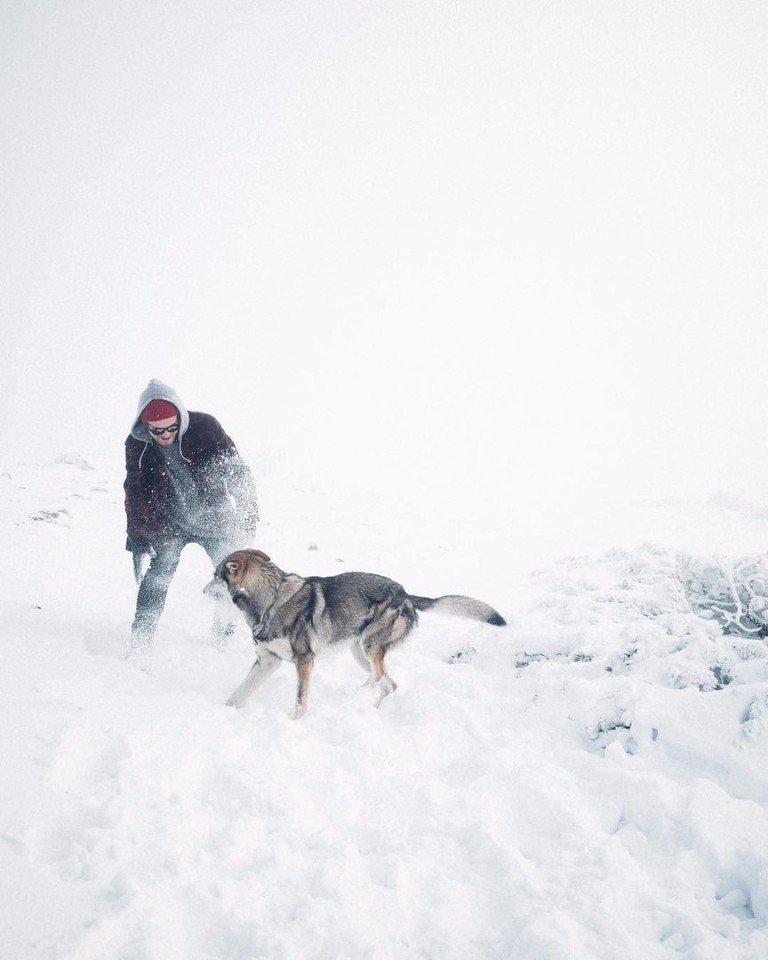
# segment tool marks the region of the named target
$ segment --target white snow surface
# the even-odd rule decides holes
[[[309,575],[366,569],[396,577],[414,594],[471,593],[499,608],[510,622],[504,629],[423,614],[418,631],[390,659],[398,690],[376,711],[361,672],[347,652],[323,656],[316,669],[310,711],[300,722],[290,719],[296,677],[288,664],[240,711],[223,705],[252,662],[252,645],[244,624],[224,653],[209,645],[210,606],[201,592],[211,568],[201,549],[188,547],[171,590],[152,658],[141,664],[122,660],[135,594],[129,555],[124,552],[121,477],[72,453],[48,462],[6,462],[0,467],[4,650],[0,687],[0,904],[0,956],[9,960],[322,960],[394,960],[400,958],[543,960],[757,960],[768,956],[768,645],[758,637],[728,636],[691,606],[684,588],[685,572],[723,555],[755,556],[766,544],[766,512],[724,495],[703,503],[633,504],[574,530],[531,517],[515,530],[471,539],[471,516],[432,530],[362,490],[356,499],[299,484],[272,468],[258,477],[266,518],[256,542],[284,568]]]

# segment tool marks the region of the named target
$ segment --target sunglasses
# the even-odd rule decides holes
[[[148,429],[151,434],[158,437],[162,435],[167,432],[172,434],[177,432],[179,429],[179,424],[177,423],[170,426],[160,428],[150,427],[148,425]]]

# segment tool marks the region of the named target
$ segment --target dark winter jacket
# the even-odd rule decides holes
[[[210,536],[222,536],[233,530],[252,531],[259,519],[255,487],[251,473],[232,441],[215,418],[204,413],[183,410],[182,423],[188,417],[188,423],[177,440],[204,509]],[[126,457],[125,504],[127,519],[127,549],[139,553],[184,533],[175,526],[179,511],[173,499],[176,495],[168,473],[165,459],[152,439],[138,439],[135,433],[141,435],[141,426],[137,423],[125,443]]]

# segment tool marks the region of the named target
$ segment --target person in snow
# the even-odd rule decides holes
[[[139,399],[136,418],[125,444],[126,458],[125,505],[127,520],[126,549],[134,555],[134,570],[139,587],[128,655],[149,651],[165,604],[167,591],[185,545],[196,542],[206,550],[215,568],[226,555],[246,545],[253,536],[259,516],[253,476],[230,438],[215,418],[202,412],[188,412],[175,390],[158,380],[151,380]],[[222,646],[235,627],[231,615],[218,606],[213,629],[214,641]]]

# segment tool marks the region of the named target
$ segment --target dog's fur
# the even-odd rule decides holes
[[[385,577],[368,573],[351,572],[329,577],[303,577],[283,572],[264,552],[249,549],[233,552],[219,564],[204,592],[215,595],[227,592],[248,621],[259,655],[247,677],[227,701],[228,705],[242,706],[249,695],[285,660],[297,665],[298,683],[295,716],[299,717],[306,713],[314,658],[319,650],[346,641],[359,665],[369,673],[369,683],[376,688],[375,706],[396,689],[396,684],[386,671],[384,660],[388,650],[402,642],[418,622],[418,611],[430,610],[465,617],[496,625],[505,625],[505,620],[490,606],[472,598],[460,596],[446,596],[434,599],[409,595],[401,585]]]

